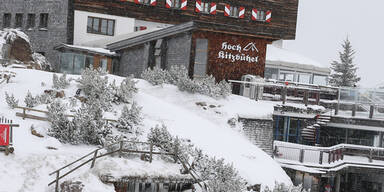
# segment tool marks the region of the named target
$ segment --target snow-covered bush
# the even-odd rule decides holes
[[[283,183],[276,183],[274,188],[275,189],[271,190],[267,187],[265,188],[263,192],[306,192],[308,191],[304,190],[302,186],[287,186]]]
[[[142,73],[142,78],[146,80],[153,85],[160,85],[164,83],[172,84],[177,86],[179,90],[184,91],[191,93],[198,93],[212,97],[217,98],[225,98],[231,94],[231,88],[230,84],[223,80],[218,84],[213,76],[207,76],[201,79],[191,80],[188,76],[188,70],[183,66],[173,65],[169,71],[160,69],[156,67],[153,69],[148,69]]]
[[[142,78],[147,81],[153,85],[161,85],[165,83],[168,83],[169,75],[169,73],[165,70],[159,68],[159,67],[155,67],[152,69],[148,68],[148,69],[144,71],[141,75]]]
[[[51,65],[47,59],[41,54],[35,52],[35,53],[32,54],[32,57],[36,64],[38,64],[40,66],[41,70],[47,71],[51,71]]]
[[[39,96],[36,96],[36,100],[37,99],[39,104],[48,104],[52,102],[54,98],[54,95],[53,95],[49,93],[45,93]]]
[[[66,73],[62,73],[64,74],[59,77],[58,76],[57,74],[53,74],[53,88],[56,89],[63,89],[67,88],[70,84],[69,80],[67,80]]]
[[[138,88],[136,86],[137,81],[134,81],[132,76],[128,76],[122,81],[118,92],[118,95],[121,101],[125,103],[129,103],[133,96],[133,94],[138,92]]]
[[[189,79],[188,72],[188,71],[184,66],[180,65],[173,65],[168,72],[169,75],[168,76],[167,82],[174,85],[178,84],[178,82],[182,80]]]
[[[60,141],[64,143],[68,143],[77,144],[81,142],[81,137],[80,139],[79,134],[72,122],[65,116],[65,112],[66,108],[59,100],[56,100],[50,104],[47,108],[49,113],[48,114],[48,120],[49,120],[51,124],[51,128],[49,129],[48,134],[49,135],[56,138]]]
[[[81,78],[76,81],[79,83],[78,87],[83,91],[85,95],[89,97],[93,94],[93,99],[97,99],[99,103],[102,110],[106,111],[110,111],[112,107],[112,102],[114,97],[112,93],[109,88],[110,88],[108,84],[108,77],[105,76],[105,72],[103,72],[99,69],[86,68],[81,75]]]
[[[205,181],[211,191],[215,192],[230,191],[243,191],[245,188],[245,182],[239,175],[236,169],[230,164],[225,163],[224,159],[216,159],[203,154],[202,150],[195,147],[189,143],[172,136],[168,131],[165,125],[159,126],[152,128],[148,136],[148,141],[168,152],[176,152],[180,159],[187,162],[191,162],[191,168],[195,170],[199,175],[201,180]],[[186,173],[191,170],[182,171]]]
[[[12,94],[13,95],[8,95],[7,91],[6,93],[5,91],[5,98],[7,103],[9,107],[13,109],[18,106],[18,103],[19,101],[15,99],[14,95]]]
[[[39,101],[37,97],[33,97],[31,93],[28,90],[28,92],[24,100],[24,101],[26,105],[26,107],[31,108],[32,108],[38,105],[39,103]]]
[[[116,128],[120,129],[121,131],[129,133],[132,137],[136,137],[141,134],[141,131],[139,125],[141,125],[143,119],[142,116],[141,112],[142,108],[138,106],[136,102],[133,102],[130,109],[129,107],[125,105],[122,111],[122,113],[120,117],[117,122]]]

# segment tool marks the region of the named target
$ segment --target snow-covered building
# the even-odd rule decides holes
[[[271,79],[281,81],[295,82],[304,84],[327,85],[328,83],[328,77],[331,72],[329,68],[311,59],[282,47],[282,41],[277,42],[267,46],[266,66],[264,75],[266,79]]]

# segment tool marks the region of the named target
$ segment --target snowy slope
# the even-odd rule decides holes
[[[273,102],[258,102],[238,96],[231,96],[226,99],[217,100],[201,95],[194,95],[178,91],[176,87],[171,85],[157,86],[152,86],[145,81],[139,80],[138,86],[139,92],[134,98],[143,109],[144,117],[144,129],[148,130],[157,124],[166,124],[172,134],[191,139],[194,144],[210,155],[226,159],[227,163],[232,163],[239,171],[241,176],[251,184],[261,184],[273,187],[276,181],[291,184],[290,179],[274,160],[246,139],[239,131],[232,128],[227,124],[228,119],[240,114],[254,117],[269,118],[273,110]],[[33,192],[50,191],[46,184],[55,179],[47,174],[84,155],[96,148],[96,146],[74,146],[66,144],[62,144],[55,139],[47,136],[40,138],[30,135],[30,128],[32,124],[38,131],[44,135],[49,127],[49,123],[32,120],[23,120],[14,114],[20,111],[9,109],[5,101],[5,96],[4,92],[13,93],[19,101],[19,105],[24,106],[24,97],[29,89],[33,95],[40,94],[46,89],[51,89],[52,81],[52,73],[23,69],[6,69],[16,72],[17,76],[8,84],[0,84],[0,115],[12,119],[22,126],[14,129],[14,137],[15,155],[6,156],[0,152],[0,192],[11,191],[24,191]],[[117,174],[122,171],[113,167],[103,166],[114,162],[118,165],[124,165],[121,160],[105,159],[97,161],[95,169],[89,170],[89,165],[79,171],[72,174],[67,178],[75,178],[82,181],[86,186],[86,191],[113,191],[113,187],[102,184],[98,179],[99,173],[109,171]],[[162,173],[164,169],[171,169],[170,174],[177,168],[163,168],[167,165],[154,165],[152,171]],[[73,81],[70,86],[65,92],[66,96],[73,96],[76,90],[76,86]],[[204,109],[195,102],[205,102],[209,105],[215,105]],[[123,78],[115,76],[109,76],[110,80],[115,79],[118,85]],[[129,160],[129,164],[147,166],[136,160]],[[47,146],[55,147],[59,150],[48,150]],[[108,118],[116,118],[112,114],[108,114]],[[36,108],[45,109],[44,105]],[[123,169],[133,169],[128,166]],[[42,87],[42,82],[47,84]],[[75,78],[79,76],[68,76]],[[0,68],[0,72],[5,68]]]

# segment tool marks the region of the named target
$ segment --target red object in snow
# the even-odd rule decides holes
[[[285,84],[287,87],[289,84],[289,82],[286,81]]]
[[[0,146],[8,146],[9,144],[10,127],[10,125],[4,125],[0,124]]]
[[[140,26],[139,29],[140,31],[145,30],[148,28],[145,26]]]

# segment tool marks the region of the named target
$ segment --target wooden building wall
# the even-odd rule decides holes
[[[248,37],[245,36],[231,35],[219,33],[202,31],[193,32],[193,47],[196,47],[196,39],[200,38],[204,38],[208,39],[208,51],[207,74],[212,75],[219,81],[224,79],[229,80],[240,80],[243,75],[247,74],[258,75],[262,77],[264,76],[264,72],[266,55],[266,48],[268,43],[271,43],[264,39]],[[255,45],[256,49],[252,50],[252,45]],[[195,61],[189,62],[194,66]],[[193,71],[192,67],[189,71]],[[257,58],[257,60],[252,60]]]
[[[208,0],[204,2],[217,2],[217,14],[213,15],[195,12],[196,0],[187,0],[187,10],[171,9],[165,8],[165,0],[157,0],[157,5],[153,6],[138,4],[134,3],[134,0],[74,0],[74,10],[80,10],[129,17],[147,21],[174,24],[178,24],[194,20],[210,23],[210,28],[215,31],[228,33],[232,31],[253,35],[257,37],[273,40],[282,39],[295,39],[297,18],[298,0]],[[243,19],[224,16],[224,8],[226,3],[240,7],[245,7],[245,16]],[[251,10],[254,8],[265,11],[272,10],[272,20],[270,23],[251,20]],[[220,26],[216,26],[212,23],[220,24]]]

